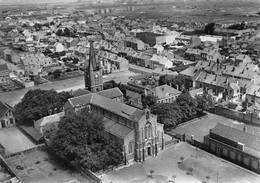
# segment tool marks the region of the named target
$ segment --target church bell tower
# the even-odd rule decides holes
[[[102,73],[102,69],[99,62],[97,62],[97,60],[95,52],[93,45],[93,41],[90,41],[89,59],[86,61],[85,78],[85,88],[90,91],[94,93],[99,91],[103,90],[103,84]]]

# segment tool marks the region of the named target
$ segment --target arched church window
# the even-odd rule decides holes
[[[152,135],[152,126],[150,122],[148,122],[145,127],[145,138],[150,138]]]
[[[148,120],[150,117],[150,111],[146,111],[146,119]]]
[[[147,125],[145,128],[145,139],[147,139]]]

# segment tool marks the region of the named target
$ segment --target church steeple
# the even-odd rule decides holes
[[[100,63],[98,63],[96,55],[93,44],[93,41],[90,41],[90,45],[89,56],[88,62],[86,62],[85,77],[85,88],[90,91],[93,92],[97,92],[103,90],[103,89],[102,70],[100,66]]]

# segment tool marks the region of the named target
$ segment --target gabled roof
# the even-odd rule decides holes
[[[2,115],[6,115],[4,114],[9,110],[13,110],[13,108],[7,104],[0,101],[0,118],[4,116]]]
[[[181,92],[170,86],[166,84],[164,85],[162,85],[155,88],[155,93],[157,98],[158,97],[160,99],[162,99],[170,95],[176,96],[181,94]]]
[[[239,142],[244,144],[245,146],[245,147],[253,149],[260,151],[260,136],[256,136],[256,135],[245,132],[235,128],[218,123],[211,131],[211,133],[212,133],[225,138],[233,141],[234,142]]]
[[[107,98],[112,99],[118,97],[122,97],[123,95],[123,94],[119,88],[117,86],[116,88],[106,89],[108,90],[99,91],[97,94]]]
[[[90,93],[92,94],[83,95],[81,96],[68,99],[68,102],[74,107],[81,107],[85,106],[89,104],[92,105],[97,106],[107,111],[109,111],[116,114],[120,116],[136,122],[140,120],[144,113],[143,111],[138,109],[122,103],[116,102],[110,99],[95,93]]]
[[[117,137],[124,139],[124,137],[125,137],[132,131],[134,130],[130,128],[115,122],[114,121],[104,117],[103,119],[104,125],[104,127],[105,131],[116,136]]]
[[[118,97],[122,97],[123,95],[123,94],[119,88],[117,87],[115,88],[113,88],[105,90],[99,91],[97,94],[107,98],[112,99]],[[75,98],[76,97],[84,95],[90,94],[91,92],[85,89],[79,89],[75,91],[74,90],[72,94]]]

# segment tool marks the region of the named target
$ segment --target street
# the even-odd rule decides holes
[[[64,91],[76,90],[80,88],[84,88],[84,76],[79,76],[81,77],[77,77],[69,79],[50,82],[36,86],[8,92],[0,93],[0,100],[7,103],[12,106],[13,106],[18,103],[29,90],[33,89],[37,89],[48,90],[53,89],[59,92]],[[103,77],[103,82],[109,81],[110,80],[114,80],[117,82],[125,83],[127,82],[129,77],[137,74],[129,71],[124,71],[126,72],[111,73],[113,74],[105,75]]]

